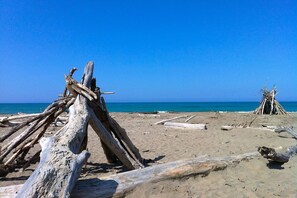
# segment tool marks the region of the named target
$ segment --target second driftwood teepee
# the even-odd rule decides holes
[[[275,97],[277,93],[276,90],[275,86],[270,92],[267,88],[263,89],[262,88],[263,95],[262,100],[259,107],[256,109],[254,113],[263,115],[264,114],[268,114],[273,115],[271,114],[285,115],[287,114],[283,107],[280,104],[276,99]]]

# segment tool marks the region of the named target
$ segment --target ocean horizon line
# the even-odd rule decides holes
[[[259,101],[247,102],[240,102],[235,102],[107,102],[106,104],[109,112],[157,112],[220,112],[218,111],[227,112],[249,112],[253,111],[258,107],[260,103]],[[5,114],[28,113],[38,113],[43,111],[50,103],[0,103],[0,114]],[[297,102],[279,102],[287,112],[297,112]]]
[[[167,101],[169,102],[163,101],[160,102],[156,101],[146,101],[142,102],[136,101],[137,102],[131,101],[133,102],[128,101],[118,102],[113,102],[115,101],[110,102],[106,101],[106,103],[253,103],[257,102],[259,103],[262,101],[258,100],[260,101]],[[52,102],[0,102],[0,104],[50,104],[54,102]],[[281,101],[283,100],[278,100],[278,102],[283,103],[281,102],[289,103],[293,103],[297,102],[297,100],[295,101],[287,100]]]

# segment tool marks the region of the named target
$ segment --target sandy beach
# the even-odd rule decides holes
[[[154,114],[132,113],[110,113],[127,132],[132,141],[139,149],[142,156],[146,159],[151,159],[149,166],[170,162],[182,159],[194,158],[203,155],[218,157],[230,155],[235,155],[257,151],[258,146],[266,146],[274,148],[285,149],[296,144],[296,140],[286,133],[278,134],[261,126],[290,126],[297,127],[297,113],[291,113],[286,116],[279,116],[257,115],[250,128],[235,128],[229,131],[224,131],[220,129],[222,125],[228,125],[241,124],[252,121],[256,115],[249,113],[224,113],[212,112],[198,113],[162,113]],[[247,197],[296,197],[297,193],[297,157],[292,157],[289,162],[281,166],[276,164],[269,165],[267,160],[261,157],[257,157],[248,161],[243,161],[236,165],[228,167],[224,170],[212,172],[206,176],[199,176],[160,182],[156,183],[146,183],[138,187],[127,195],[127,197]],[[82,169],[81,179],[91,178],[114,174],[126,170],[120,165],[112,165],[107,163],[101,147],[99,139],[92,129],[89,127],[88,137],[89,141],[88,145],[88,149],[91,153],[87,166]],[[207,130],[197,130],[168,128],[162,125],[153,125],[158,121],[184,115],[195,115],[196,117],[190,120],[189,123],[203,123],[207,125]],[[23,183],[33,171],[37,164],[30,166],[25,172],[15,172],[11,173],[5,178],[0,178],[0,186],[6,186]],[[49,130],[53,133],[60,128],[51,126]],[[178,122],[185,122],[185,117],[175,121]],[[8,128],[0,128],[2,134]],[[39,146],[35,146],[33,152],[37,150]]]

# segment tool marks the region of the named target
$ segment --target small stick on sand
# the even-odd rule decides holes
[[[195,115],[190,116],[187,120],[186,118],[185,122],[187,122],[194,118],[195,117],[197,116]]]
[[[179,119],[182,118],[186,118],[189,116],[187,115],[182,115],[184,116],[180,116],[169,119],[162,120],[155,123],[154,122],[155,125],[164,124],[166,122]]]

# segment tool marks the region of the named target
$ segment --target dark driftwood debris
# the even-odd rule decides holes
[[[272,162],[285,163],[289,161],[290,157],[297,154],[297,145],[290,147],[284,152],[277,152],[275,149],[263,146],[258,148],[259,153],[265,158]],[[288,127],[280,127],[275,129],[275,132],[279,133],[282,132],[287,132],[292,135],[296,140],[297,138],[297,134],[292,128]]]

